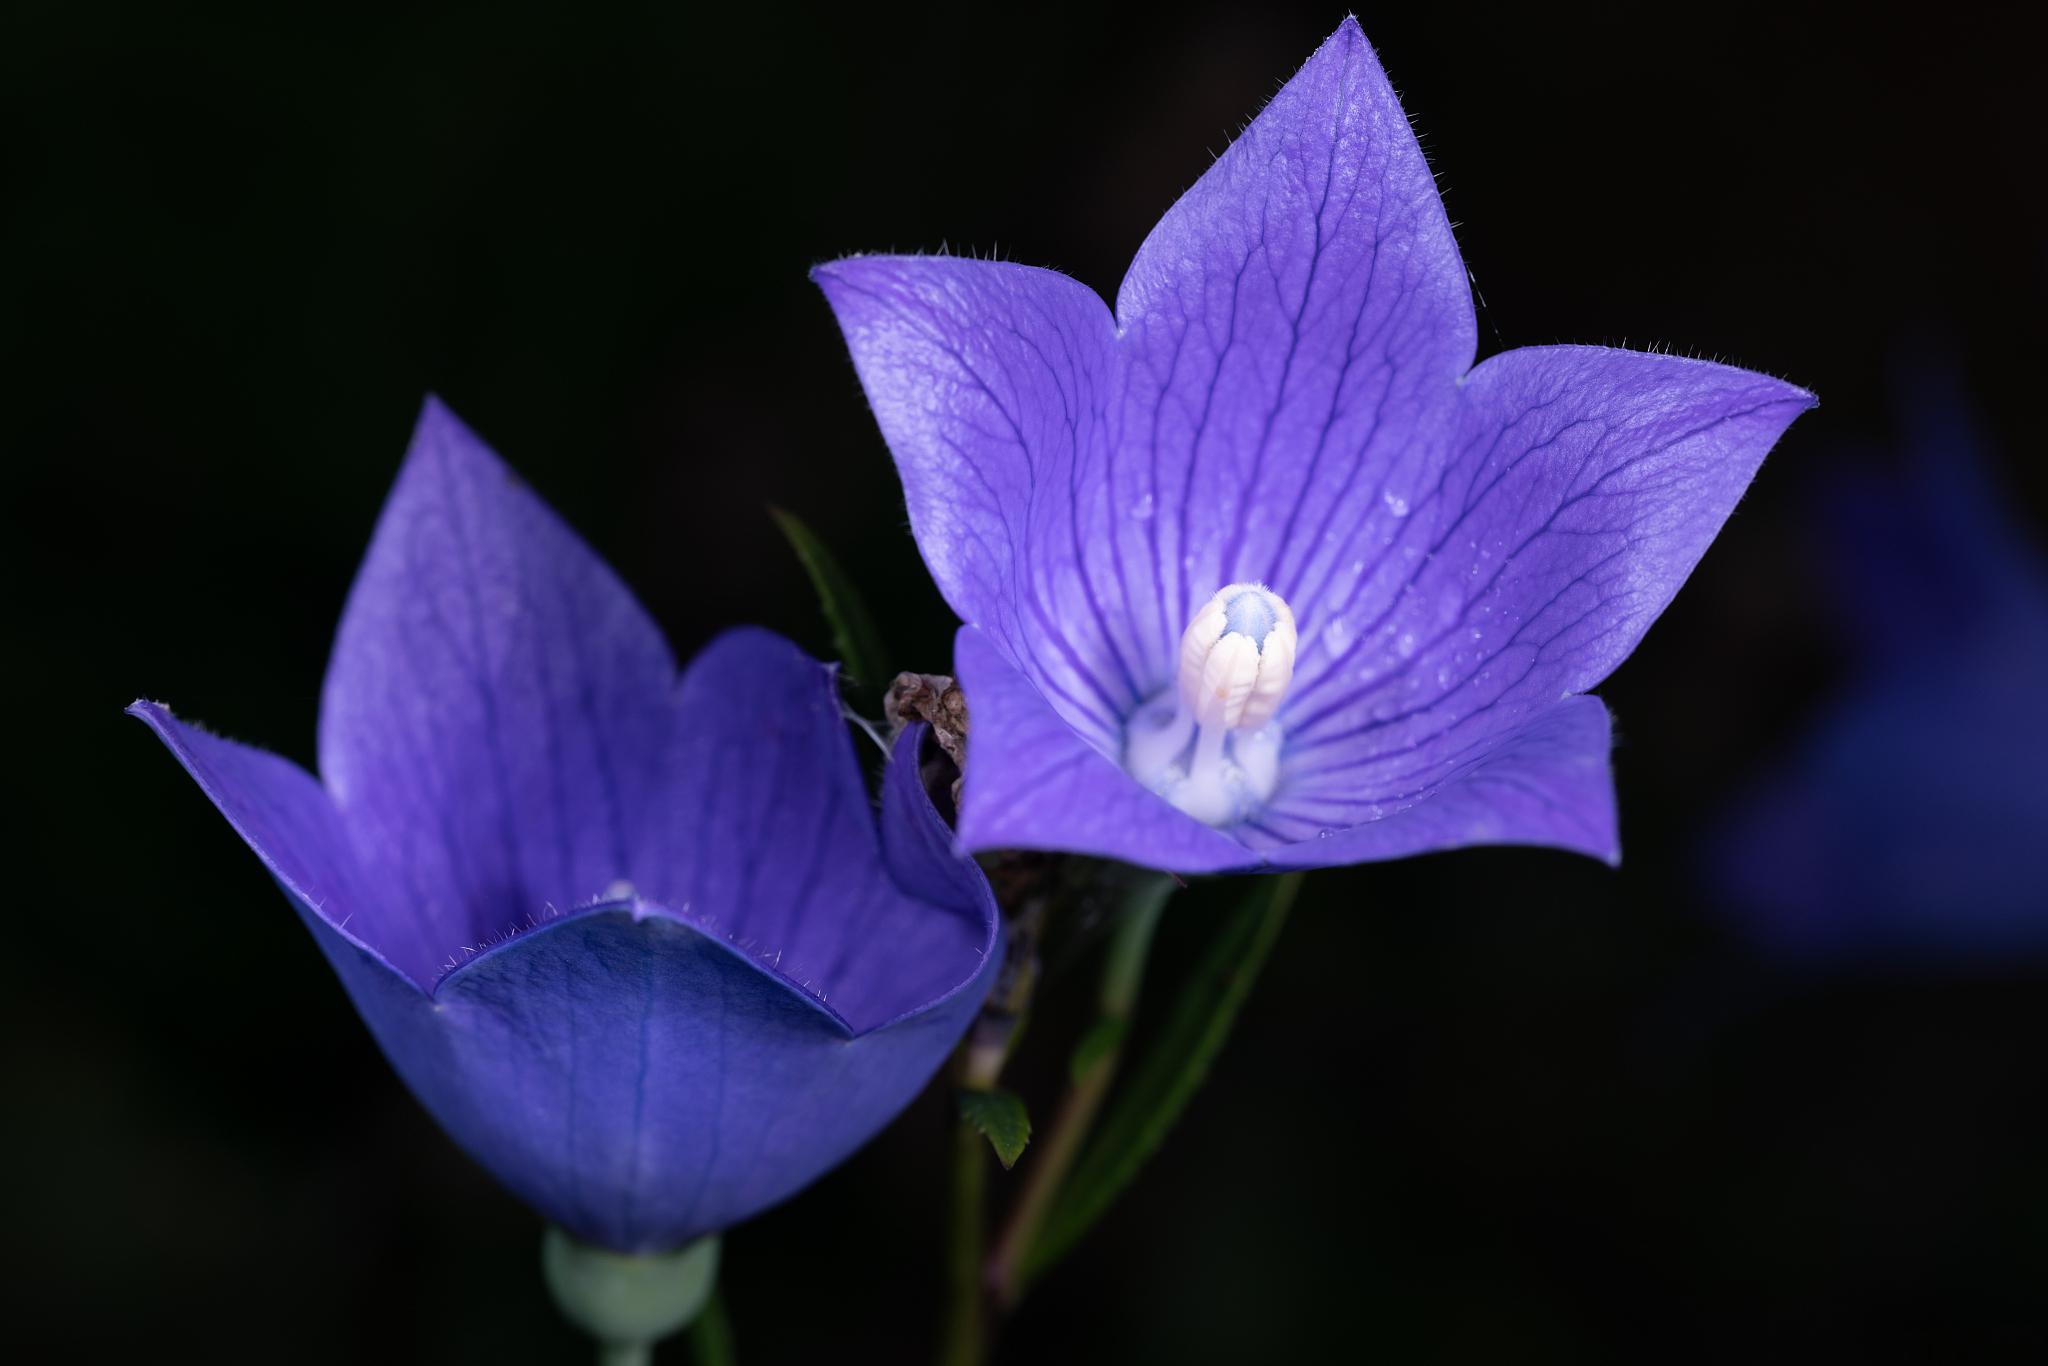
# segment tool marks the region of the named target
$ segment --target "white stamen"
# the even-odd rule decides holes
[[[1124,763],[1128,771],[1183,810],[1211,825],[1231,825],[1252,815],[1277,786],[1281,732],[1272,719],[1290,685],[1298,640],[1293,614],[1283,599],[1258,583],[1238,583],[1220,590],[1197,611],[1182,636],[1176,687],[1141,706],[1126,727]]]

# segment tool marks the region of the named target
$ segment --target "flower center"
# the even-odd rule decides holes
[[[1293,614],[1284,600],[1261,584],[1239,583],[1218,591],[1193,617],[1182,636],[1176,685],[1143,703],[1126,724],[1123,762],[1128,772],[1183,811],[1215,827],[1235,824],[1253,815],[1271,795],[1278,781],[1281,730],[1272,718],[1290,684],[1298,639]]]

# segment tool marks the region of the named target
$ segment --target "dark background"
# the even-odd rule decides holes
[[[1108,294],[1153,220],[1343,16],[1339,5],[889,9],[185,6],[17,1],[0,22],[0,449],[6,454],[16,887],[1,973],[3,1350],[21,1360],[520,1362],[582,1359],[538,1289],[536,1221],[465,1161],[404,1094],[257,863],[121,705],[140,693],[307,763],[329,632],[424,390],[441,392],[621,570],[685,654],[726,624],[756,620],[828,649],[807,585],[761,509],[772,500],[805,516],[866,584],[898,653],[945,668],[951,619],[919,566],[888,460],[807,266],[853,249],[972,248],[1062,268]],[[1026,1306],[1003,1360],[1489,1362],[2018,1361],[2042,1350],[2048,1234],[2042,965],[1796,972],[1755,954],[1700,885],[1695,835],[1811,716],[1845,667],[1809,558],[1812,483],[1833,462],[1895,459],[1886,367],[1902,342],[1932,334],[1956,355],[2020,516],[2044,524],[2038,370],[2047,262],[2038,50],[2014,19],[1938,5],[1887,21],[1880,7],[1376,6],[1360,15],[1425,139],[1482,296],[1482,351],[1557,340],[1659,342],[1795,378],[1824,401],[1793,429],[1676,605],[1603,692],[1619,716],[1624,869],[1544,852],[1487,850],[1316,875],[1208,1091],[1096,1238]],[[875,1146],[800,1198],[729,1235],[727,1291],[746,1361],[921,1361],[938,1308],[947,1111],[930,1095]],[[1168,918],[1165,961],[1193,952],[1230,887],[1200,889]]]

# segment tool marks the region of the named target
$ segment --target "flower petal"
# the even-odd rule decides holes
[[[625,1252],[667,1248],[730,1225],[786,1198],[853,1152],[915,1096],[959,1039],[991,982],[1000,954],[990,954],[965,988],[879,1029],[852,1038],[834,1016],[738,951],[647,902],[591,910],[545,924],[477,957],[446,978],[433,1000],[394,992],[344,945],[323,944],[382,1047],[415,1094],[459,1144],[539,1213],[588,1241]]]
[[[431,985],[444,950],[420,933],[420,924],[375,891],[376,884],[363,876],[340,818],[324,790],[301,768],[280,756],[232,741],[179,721],[161,704],[139,701],[126,709],[155,732],[310,921],[319,920],[336,936],[378,961],[387,975],[395,969],[421,993]]]
[[[1553,347],[1508,352],[1477,367],[1466,384],[1454,457],[1348,594],[1327,604],[1321,621],[1306,622],[1295,691],[1283,716],[1289,737],[1287,784],[1296,802],[1314,802],[1329,826],[1438,786],[1549,704],[1595,685],[1630,652],[1682,584],[1783,428],[1813,402],[1809,394],[1768,377],[1706,362],[1599,348]]]
[[[565,908],[600,896],[627,861],[630,814],[652,796],[668,734],[675,665],[658,631],[612,572],[447,409],[429,399],[350,596],[327,675],[320,722],[320,766],[324,783],[349,829],[366,877],[431,925],[442,954],[499,934],[550,907]]]
[[[835,846],[820,870],[819,920],[846,946],[839,998],[773,963],[766,942],[700,927],[682,913],[640,899],[582,907],[477,949],[427,993],[446,952],[400,898],[394,911],[370,895],[331,803],[307,773],[277,757],[180,724],[161,707],[141,702],[130,710],[153,727],[284,886],[395,1069],[460,1146],[542,1214],[597,1244],[623,1250],[661,1249],[728,1225],[792,1194],[859,1147],[917,1093],[958,1040],[992,984],[1003,954],[999,916],[985,878],[959,853],[916,777],[917,729],[905,732],[886,778],[880,843],[834,705],[827,757],[782,794],[796,818],[789,826]],[[712,645],[693,674],[700,688],[721,689],[745,676],[759,693],[718,693],[747,735],[749,705],[783,708],[776,685],[801,672],[809,696],[786,733],[814,740],[803,718],[830,688],[829,671],[763,632],[739,632]],[[851,817],[869,827],[861,847],[803,821],[812,782],[836,781],[842,768],[854,783]],[[788,878],[756,884],[772,929],[786,927]],[[777,770],[773,740],[754,759]],[[800,955],[822,942],[796,932]]]
[[[1077,734],[1033,683],[1009,663],[988,635],[969,625],[956,635],[955,664],[971,710],[959,840],[967,849],[1022,848],[1094,854],[1185,873],[1215,872],[1256,866],[1260,859],[1237,841],[1172,807]]]
[[[867,256],[833,262],[813,272],[840,322],[869,401],[897,464],[919,548],[948,602],[964,621],[977,625],[1100,747],[1115,748],[1122,717],[1159,681],[1125,649],[1129,597],[1102,548],[1108,523],[1105,412],[1114,380],[1113,325],[1104,303],[1083,285],[1053,272],[997,262],[935,257]]]
[[[916,781],[915,736],[898,742],[895,775],[885,786],[883,833],[879,833],[831,671],[771,632],[749,628],[722,634],[692,661],[681,688],[673,748],[622,877],[643,897],[658,902],[829,1005],[858,1031],[928,1004],[973,976],[989,951],[992,917],[985,880],[949,849],[919,834],[921,823],[939,820]]]
[[[921,724],[906,727],[895,742],[882,782],[881,830],[886,863],[903,898],[947,911],[946,919],[926,914],[866,926],[867,941],[891,960],[882,972],[903,1012],[926,1008],[950,993],[969,990],[1003,956],[1005,940],[1001,917],[990,882],[977,864],[963,852],[923,784],[919,760],[928,727]],[[961,975],[962,963],[972,967],[972,975]],[[972,958],[958,953],[963,945],[972,951]],[[872,1009],[871,1017],[882,1018],[883,1009]],[[953,965],[949,973],[936,970],[947,963]]]
[[[1127,372],[1120,408],[1120,469],[1138,480],[1118,493],[1119,506],[1157,509],[1142,527],[1130,526],[1132,577],[1152,591],[1141,619],[1149,651],[1167,652],[1197,605],[1226,583],[1261,580],[1304,614],[1308,587],[1350,561],[1358,527],[1384,515],[1383,490],[1427,466],[1474,350],[1476,329],[1467,277],[1428,166],[1381,66],[1354,19],[1348,18],[1149,234],[1122,284],[1117,305]]]
[[[1391,798],[1382,816],[1345,829],[1340,823],[1357,815],[1349,805],[1327,811],[1302,793],[1284,795],[1246,836],[1278,867],[1317,867],[1388,859],[1480,844],[1534,845],[1561,848],[1617,863],[1619,859],[1616,808],[1610,772],[1611,724],[1604,704],[1592,696],[1576,696],[1547,708],[1513,731],[1500,736],[1438,787],[1399,805]]]

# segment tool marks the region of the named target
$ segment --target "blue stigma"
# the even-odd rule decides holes
[[[1249,590],[1237,595],[1225,604],[1225,632],[1246,635],[1257,646],[1263,647],[1267,635],[1277,623],[1277,615],[1266,594],[1256,590]]]

